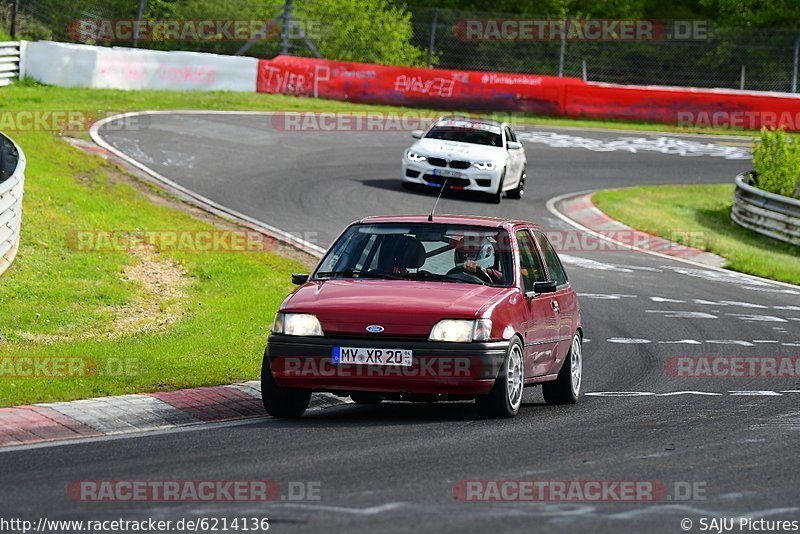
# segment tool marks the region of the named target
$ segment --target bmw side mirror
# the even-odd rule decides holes
[[[305,284],[308,280],[310,275],[308,274],[304,274],[292,273],[291,278],[293,284],[297,285],[301,285]]]
[[[510,150],[519,150],[523,148],[521,143],[520,142],[512,141],[508,141],[507,144],[507,149]]]
[[[414,130],[411,132],[411,136],[416,139],[421,139],[423,135],[424,132],[421,130]]]
[[[527,292],[526,296],[530,298],[534,297],[537,295],[545,293],[552,293],[557,291],[557,283],[554,279],[549,281],[539,282],[534,283],[532,291]]]

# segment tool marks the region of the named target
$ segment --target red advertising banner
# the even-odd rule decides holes
[[[763,127],[782,127],[790,131],[800,130],[800,97],[782,93],[761,93],[723,89],[704,89],[649,86],[630,86],[607,84],[589,83],[582,86],[573,85],[567,88],[565,100],[566,116],[573,118],[596,118],[641,121],[672,124],[684,127],[704,127],[742,129],[759,129]]]
[[[564,115],[565,86],[585,84],[582,80],[549,76],[387,66],[284,56],[279,56],[271,60],[260,60],[257,87],[258,92],[317,97],[366,103],[389,104],[442,109],[457,109],[517,111],[548,115]]]
[[[652,86],[629,86],[588,82],[575,78],[521,74],[387,66],[286,56],[279,56],[271,60],[259,60],[257,87],[258,92],[315,97],[366,103],[483,111],[511,111],[543,115],[656,122],[691,127],[758,129],[762,127],[783,127],[790,131],[800,131],[800,97],[782,93],[761,93],[721,89],[701,89]]]

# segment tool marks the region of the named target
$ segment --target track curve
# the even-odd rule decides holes
[[[231,426],[61,446],[58,456],[35,451],[0,453],[9,466],[7,481],[18,489],[2,506],[22,510],[43,497],[63,516],[122,516],[267,515],[286,530],[372,532],[493,530],[596,532],[677,532],[682,518],[747,516],[792,519],[800,517],[793,472],[800,466],[792,446],[800,434],[798,378],[687,379],[671,376],[665,365],[674,356],[796,356],[800,351],[800,291],[631,251],[566,253],[566,268],[581,297],[586,334],[583,403],[570,407],[543,406],[538,390],[527,392],[519,417],[509,421],[482,421],[464,404],[351,406],[330,409],[294,423],[267,419]],[[366,215],[428,212],[434,196],[401,190],[398,179],[400,151],[411,144],[407,133],[289,132],[277,128],[268,114],[150,114],[147,128],[136,131],[102,127],[99,133],[109,145],[180,185],[218,203],[325,247],[347,223]],[[528,158],[528,186],[523,201],[506,200],[499,206],[460,197],[442,199],[438,212],[500,215],[537,221],[549,230],[568,229],[546,210],[546,201],[556,195],[593,189],[667,183],[728,183],[751,163],[720,140],[539,128],[522,137]],[[66,500],[61,489],[65,480],[94,479],[266,479],[320,481],[323,500],[296,504],[171,506],[156,503],[85,509]],[[453,487],[462,480],[659,480],[671,494],[676,482],[703,486],[705,499],[654,502],[510,503],[454,501]]]

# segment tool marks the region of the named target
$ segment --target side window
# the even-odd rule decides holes
[[[559,258],[546,236],[541,232],[535,232],[535,235],[540,247],[549,271],[552,277],[556,281],[559,286],[563,285],[567,283],[567,277]]]
[[[516,237],[519,248],[520,258],[520,270],[524,285],[524,292],[532,291],[534,282],[546,281],[546,274],[533,241],[530,235],[527,231],[517,231]]]

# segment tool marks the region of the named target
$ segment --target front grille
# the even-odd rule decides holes
[[[442,158],[430,157],[429,156],[428,161],[432,166],[442,167],[446,167],[447,165],[447,161]]]
[[[472,164],[468,161],[454,160],[449,162],[449,166],[452,168],[457,169],[468,169],[471,165]]]
[[[441,186],[447,179],[447,187],[465,187],[471,184],[470,180],[465,178],[457,178],[438,176],[440,175],[425,174],[423,177],[424,180],[430,184]]]

